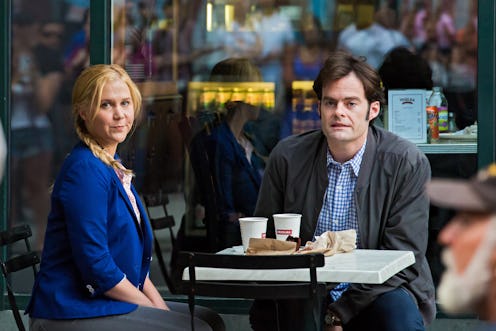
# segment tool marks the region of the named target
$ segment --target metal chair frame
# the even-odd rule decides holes
[[[268,299],[276,301],[276,311],[277,331],[280,327],[279,323],[278,308],[276,299],[312,299],[314,304],[318,302],[317,297],[325,298],[327,285],[317,281],[316,267],[325,266],[324,254],[259,256],[231,255],[190,252],[180,252],[178,259],[179,267],[184,268],[188,267],[189,279],[182,282],[181,292],[188,295],[188,301],[191,317],[191,330],[194,331],[194,317],[195,295],[215,297],[259,299]],[[292,282],[288,281],[274,282],[213,281],[196,280],[196,267],[202,267],[236,269],[285,269],[308,268],[311,279],[307,282]]]
[[[168,229],[170,237],[172,248],[174,248],[176,240],[173,230],[175,223],[174,217],[168,214],[166,205],[170,202],[167,195],[161,192],[157,194],[150,194],[144,195],[144,200],[148,215],[154,235],[154,248],[155,254],[158,260],[158,264],[165,282],[168,287],[170,292],[174,294],[177,292],[174,280],[163,255],[160,243],[156,235],[157,231]],[[150,210],[155,207],[162,209],[164,216],[155,217]]]
[[[10,279],[12,273],[28,268],[32,268],[35,279],[38,272],[38,265],[40,262],[40,258],[37,252],[31,250],[29,239],[33,234],[29,225],[20,225],[4,231],[0,232],[0,248],[5,246],[9,248],[13,245],[18,242],[24,241],[25,247],[25,251],[22,253],[11,257],[4,261],[0,255],[0,264],[3,277],[4,276],[6,285],[9,303],[19,331],[25,331],[26,329],[22,320],[18,306],[16,302],[15,295]]]

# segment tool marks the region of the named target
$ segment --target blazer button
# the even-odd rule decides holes
[[[88,284],[87,286],[86,284],[86,287],[91,295],[94,295],[95,291],[93,287],[92,286]]]

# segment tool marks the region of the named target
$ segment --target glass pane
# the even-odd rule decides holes
[[[89,38],[88,12],[89,0],[70,1],[60,0],[25,1],[21,0],[14,0],[12,16],[12,40],[11,143],[10,148],[11,158],[10,171],[11,185],[9,189],[10,200],[9,217],[9,227],[26,223],[32,226],[33,234],[31,240],[32,248],[41,252],[48,213],[50,207],[49,196],[50,188],[63,160],[76,141],[71,114],[71,91],[73,80],[82,69],[89,64],[88,42]],[[32,273],[28,270],[15,276],[15,291],[30,292],[32,285]]]
[[[242,173],[248,169],[262,178],[266,159],[278,141],[288,136],[319,128],[320,120],[312,84],[330,51],[343,48],[363,57],[381,73],[385,89],[442,87],[458,133],[443,137],[438,144],[424,144],[420,147],[429,156],[434,176],[468,177],[476,170],[476,133],[477,1],[445,0],[406,1],[342,0],[114,0],[112,10],[112,61],[122,65],[139,85],[144,97],[144,110],[140,125],[119,150],[124,163],[136,173],[134,184],[142,195],[168,195],[167,212],[174,216],[181,249],[216,250],[239,239],[236,218],[253,212],[256,193],[245,193],[246,186],[257,189],[259,182],[244,181]],[[76,140],[72,123],[70,100],[72,84],[79,71],[88,65],[89,15],[89,0],[14,0],[13,14],[12,123],[11,204],[9,222],[15,224],[27,222],[35,228],[33,243],[40,250],[48,208],[48,190],[64,158]],[[228,131],[233,135],[222,139],[223,144],[230,140],[240,154],[245,168],[217,168],[230,162],[226,156],[218,166],[213,164],[207,147],[223,123],[229,124],[233,103],[251,105],[258,117],[240,120],[242,130]],[[213,66],[225,58],[246,57],[261,71],[261,80],[242,77],[211,80]],[[386,66],[395,63],[388,55],[395,46],[405,46],[418,61],[425,61],[431,70],[427,82],[421,79],[418,71],[409,72],[410,65],[394,67],[394,75],[388,76]],[[433,210],[433,236],[447,218],[442,211]],[[229,183],[229,191],[219,190]]]
[[[113,60],[125,67],[139,84],[145,97],[144,118],[135,133],[121,149],[121,156],[136,173],[135,184],[143,194],[168,194],[169,206],[178,223],[182,220],[183,249],[214,250],[240,241],[235,219],[253,212],[256,194],[245,194],[246,185],[257,189],[259,184],[241,181],[243,171],[252,170],[263,176],[264,162],[278,141],[288,136],[319,128],[318,102],[312,89],[313,82],[330,51],[343,48],[364,59],[380,72],[386,89],[425,89],[428,97],[434,86],[441,86],[447,99],[449,114],[441,111],[441,137],[437,144],[418,144],[431,160],[434,175],[465,177],[476,171],[476,131],[477,1],[397,1],[351,0],[318,1],[277,0],[143,1],[119,0],[113,4]],[[249,59],[261,71],[262,81],[249,83],[249,92],[240,77],[212,82],[211,73],[215,65],[225,58],[242,57]],[[208,147],[224,122],[229,125],[231,136],[222,138],[221,144],[227,144],[230,138],[236,149],[247,155],[245,168],[228,167],[228,156],[216,166]],[[259,117],[241,120],[242,130],[234,131],[228,101],[242,101],[256,107]],[[269,107],[263,101],[263,93],[258,88],[260,83],[271,83]],[[233,241],[221,242],[232,231]],[[378,125],[388,125],[383,113]],[[398,47],[404,47],[403,51],[389,52]],[[259,158],[261,163],[247,161]],[[455,169],[453,162],[463,165]]]
[[[112,16],[112,62],[122,65],[140,88],[143,98],[143,108],[142,117],[134,133],[119,147],[118,152],[125,166],[134,171],[135,177],[133,183],[147,205],[150,217],[159,217],[164,214],[174,217],[176,225],[173,233],[177,233],[182,217],[185,213],[184,180],[186,157],[184,140],[188,129],[183,110],[186,98],[185,87],[190,78],[188,70],[189,64],[183,64],[190,50],[180,48],[188,44],[188,40],[180,40],[171,31],[174,23],[172,5],[167,1],[119,1],[113,1]],[[170,259],[171,241],[168,231],[165,229],[154,234],[160,241],[166,265]],[[165,285],[164,279],[154,263],[150,275],[154,283],[161,288]],[[179,57],[172,49],[182,49]],[[165,208],[154,204],[165,202]],[[154,262],[159,259],[154,257]]]

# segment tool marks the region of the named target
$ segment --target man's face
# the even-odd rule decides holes
[[[473,257],[482,241],[489,226],[490,214],[460,212],[445,226],[439,235],[439,242],[447,247],[452,253],[455,260],[457,273],[462,274],[466,269]]]
[[[492,273],[491,263],[496,245],[496,229],[491,222],[496,222],[493,215],[486,213],[474,213],[460,212],[444,227],[439,236],[439,242],[446,246],[442,256],[446,268],[437,291],[439,303],[450,313],[476,312],[486,296]]]
[[[356,152],[362,146],[366,139],[370,120],[378,116],[380,108],[380,104],[377,100],[369,104],[365,96],[365,91],[363,85],[356,75],[352,72],[346,76],[329,84],[323,86],[322,93],[322,99],[319,103],[319,113],[321,117],[322,130],[327,139],[331,152],[335,149],[345,149]]]

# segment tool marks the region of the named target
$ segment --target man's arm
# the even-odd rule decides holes
[[[48,113],[55,102],[63,82],[63,73],[60,71],[53,71],[39,78],[36,88],[37,88],[37,92],[38,112],[43,114]]]
[[[411,291],[411,283],[415,281],[423,284],[431,280],[422,278],[422,268],[424,268],[428,236],[429,201],[424,189],[425,184],[430,178],[430,166],[425,156],[419,152],[417,162],[410,163],[404,160],[398,164],[398,171],[392,187],[393,193],[393,198],[388,209],[383,211],[387,218],[383,221],[377,218],[377,222],[384,222],[384,229],[379,235],[379,247],[365,247],[370,248],[396,250],[408,250],[414,253],[416,261],[414,265],[398,273],[381,285],[367,284],[352,284],[339,300],[330,305],[330,309],[337,313],[345,324],[366,306],[371,303],[381,294],[403,286]]]

